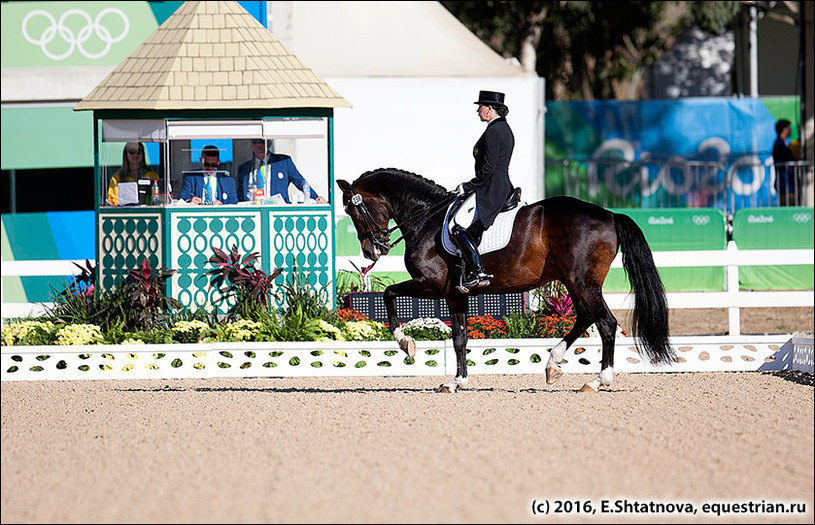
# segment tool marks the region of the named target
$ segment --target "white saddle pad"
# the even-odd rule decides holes
[[[479,254],[484,254],[500,250],[506,247],[510,241],[514,225],[515,218],[520,210],[526,203],[519,203],[514,209],[504,212],[499,213],[490,227],[483,233],[481,241],[478,247]],[[450,238],[450,212],[454,202],[448,207],[443,225],[441,238],[443,248],[449,253],[460,257],[461,253]]]

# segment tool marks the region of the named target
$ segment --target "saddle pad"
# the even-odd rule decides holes
[[[510,241],[516,216],[519,211],[527,203],[519,203],[514,209],[504,212],[499,213],[490,227],[483,233],[481,241],[478,247],[479,254],[484,254],[500,250],[506,247]],[[455,202],[448,207],[442,229],[441,239],[443,248],[449,253],[460,257],[461,253],[450,238],[449,224],[451,208]]]

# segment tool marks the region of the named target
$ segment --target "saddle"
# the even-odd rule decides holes
[[[482,254],[488,253],[502,249],[507,246],[511,238],[514,223],[517,213],[521,208],[521,188],[514,189],[496,217],[494,222],[483,234],[477,250]],[[450,238],[450,220],[456,213],[469,195],[464,195],[456,198],[449,206],[444,219],[441,238],[443,248],[452,255],[461,256],[461,253]]]

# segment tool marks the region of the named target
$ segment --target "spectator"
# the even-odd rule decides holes
[[[203,148],[200,162],[203,170],[184,174],[183,186],[178,199],[194,204],[237,204],[238,200],[235,181],[226,170],[219,170],[220,164],[220,153],[217,147],[213,145],[208,145]]]
[[[137,190],[132,192],[122,192],[129,194],[123,195],[120,200],[119,184],[123,183],[136,183],[140,179],[151,179],[155,180],[159,178],[158,174],[147,167],[146,160],[145,149],[143,143],[139,142],[130,142],[125,145],[122,155],[122,165],[121,169],[115,172],[109,181],[107,203],[112,206],[132,204],[139,204]]]
[[[796,195],[795,167],[789,164],[795,161],[795,158],[787,143],[791,135],[791,124],[789,120],[785,119],[781,119],[776,122],[775,127],[777,137],[774,144],[772,152],[776,170],[775,188],[778,195],[780,206],[788,206],[797,204]]]
[[[266,192],[265,199],[269,200],[275,195],[279,195],[284,202],[289,203],[288,187],[290,183],[295,185],[299,190],[304,191],[304,187],[308,186],[309,194],[306,198],[313,199],[318,203],[326,203],[326,199],[318,195],[310,186],[307,181],[300,173],[291,159],[288,155],[273,153],[271,149],[271,142],[267,143],[262,139],[252,139],[251,146],[253,153],[253,158],[239,166],[237,175],[238,183],[238,196],[241,201],[249,201],[254,199],[249,194],[249,190],[252,185],[256,188],[263,188]]]

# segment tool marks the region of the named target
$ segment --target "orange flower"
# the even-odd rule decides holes
[[[496,319],[490,315],[472,317],[468,319],[468,337],[476,339],[491,338],[501,338],[507,336],[507,330],[505,321]]]
[[[353,309],[349,308],[344,308],[336,310],[336,314],[345,321],[366,321],[369,319],[365,315]]]

